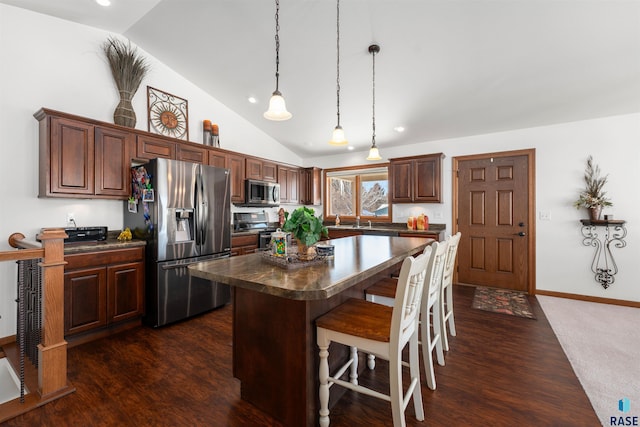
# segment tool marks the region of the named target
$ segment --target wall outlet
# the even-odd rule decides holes
[[[539,211],[539,220],[544,221],[550,221],[550,212],[548,211]]]
[[[75,214],[73,213],[67,213],[66,216],[66,225],[69,226],[76,226],[75,221]]]
[[[437,211],[435,212],[434,213],[434,219],[442,220],[443,218],[443,213],[441,211]]]

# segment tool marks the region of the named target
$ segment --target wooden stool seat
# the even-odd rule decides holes
[[[387,298],[395,298],[395,296],[398,280],[397,278],[384,278],[374,284],[365,290],[366,294],[376,295]]]
[[[393,309],[394,308],[358,299],[350,299],[345,302],[328,313],[316,320],[316,325],[322,328],[341,332],[358,337],[377,341],[386,342],[390,342],[390,327]]]

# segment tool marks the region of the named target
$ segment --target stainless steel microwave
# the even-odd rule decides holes
[[[280,202],[280,185],[277,183],[254,180],[247,179],[249,180],[245,180],[245,204],[255,206],[279,206]]]

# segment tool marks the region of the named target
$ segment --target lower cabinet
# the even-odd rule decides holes
[[[132,320],[139,321],[144,313],[144,247],[129,248],[65,255],[64,293],[65,307],[64,332],[66,337],[82,337],[82,343],[103,336],[115,330]]]
[[[354,230],[348,230],[350,229],[342,230],[330,229],[328,230],[329,234],[329,239],[333,239],[347,237],[361,235],[364,233],[362,231]]]
[[[231,256],[246,255],[244,254],[254,253],[258,248],[258,234],[254,233],[250,233],[242,235],[232,235],[231,240]]]

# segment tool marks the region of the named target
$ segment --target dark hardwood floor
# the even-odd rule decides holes
[[[281,426],[277,422],[240,398],[240,384],[232,375],[231,305],[193,319],[156,330],[142,327],[70,349],[68,357],[69,378],[77,392],[3,423],[10,426]],[[455,286],[455,314],[458,336],[450,339],[451,350],[445,355],[446,367],[436,366],[437,391],[428,390],[423,374],[422,388],[426,419],[423,423],[415,420],[412,402],[407,409],[407,426],[596,426],[601,425],[535,298],[530,298],[537,321],[471,309],[473,288]],[[391,409],[387,402],[348,391],[330,413],[332,426],[391,426]],[[361,383],[376,383],[383,392],[388,384],[386,362],[379,360],[375,371],[366,370],[360,378]],[[265,393],[278,393],[278,390],[265,390]]]

